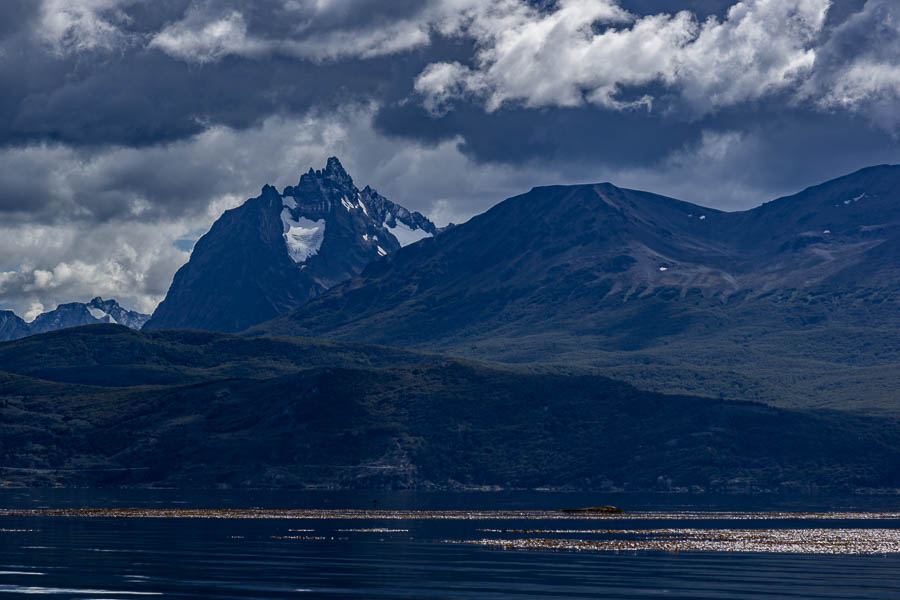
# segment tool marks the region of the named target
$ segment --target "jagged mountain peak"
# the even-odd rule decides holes
[[[328,159],[324,169],[316,170],[310,168],[309,171],[302,175],[296,188],[303,191],[309,191],[313,190],[317,187],[338,187],[347,192],[354,193],[358,191],[355,186],[352,178],[347,172],[337,157],[332,156]],[[284,195],[295,195],[295,188],[289,187],[285,190]]]
[[[311,169],[301,176],[296,186],[287,186],[280,195],[272,186],[264,186],[259,197],[225,213],[195,245],[190,261],[176,275],[165,300],[160,304],[146,329],[189,328],[224,331],[238,331],[293,309],[335,285],[359,273],[370,263],[404,246],[437,233],[434,225],[422,215],[395,204],[367,185],[361,192],[336,157],[330,157],[322,170]]]
[[[105,300],[102,297],[98,296],[91,299],[91,301],[87,303],[88,306],[104,310],[109,309],[122,308],[119,304],[115,299],[111,299]]]
[[[436,228],[426,217],[390,201],[368,185],[361,191],[357,189],[337,158],[331,157],[325,169],[302,176],[299,186],[286,188],[282,195],[283,206],[282,215],[285,231],[284,235],[290,256],[296,263],[305,263],[315,257],[331,231],[337,231],[338,238],[349,231],[356,240],[378,256],[383,256],[401,247],[435,234]]]
[[[312,170],[301,176],[298,186],[287,186],[281,194],[284,206],[288,208],[294,217],[318,218],[340,207],[347,211],[359,211],[365,216],[381,224],[387,223],[389,228],[395,228],[398,220],[413,229],[419,229],[431,235],[436,231],[434,225],[420,213],[411,211],[387,199],[368,184],[360,191],[336,157],[330,157],[324,170]]]
[[[350,177],[337,157],[332,156],[328,158],[323,175],[327,178],[342,184],[345,185],[352,186],[353,184],[352,178]]]

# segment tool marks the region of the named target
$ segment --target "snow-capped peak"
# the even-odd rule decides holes
[[[282,202],[281,218],[287,254],[295,264],[305,264],[308,259],[319,254],[326,236],[339,238],[335,248],[341,248],[348,244],[354,244],[374,259],[435,234],[437,230],[428,219],[388,200],[367,185],[362,191],[357,189],[337,158],[331,157],[323,170],[310,170],[301,177],[297,186],[287,186],[280,195]]]

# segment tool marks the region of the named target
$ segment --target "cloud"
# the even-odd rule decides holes
[[[51,310],[61,303],[88,300],[97,295],[117,298],[128,307],[145,311],[152,310],[169,285],[173,272],[187,259],[187,254],[166,243],[165,239],[181,232],[181,224],[147,225],[134,222],[125,227],[86,224],[18,227],[0,226],[0,256],[26,261],[9,267],[0,276],[0,304],[25,315],[36,307],[45,307]]]
[[[80,45],[100,50],[114,43],[101,43],[89,35],[97,21],[115,29],[113,39],[128,40],[118,53],[78,53],[47,62],[29,48],[7,48],[16,61],[0,59],[0,145],[44,140],[83,145],[113,144],[144,145],[191,137],[211,124],[237,128],[253,127],[273,114],[303,114],[314,108],[376,99],[384,111],[402,112],[421,129],[414,139],[435,141],[462,135],[471,147],[496,120],[520,109],[545,111],[531,122],[556,121],[559,110],[586,109],[581,119],[596,122],[602,112],[633,122],[647,117],[655,127],[674,130],[673,123],[708,128],[704,121],[736,107],[751,121],[764,117],[771,107],[797,106],[823,114],[876,112],[885,123],[896,113],[896,20],[885,19],[877,43],[847,7],[859,0],[849,0],[830,10],[830,0],[697,0],[669,2],[594,0],[542,2],[519,0],[397,0],[387,3],[370,0],[260,0],[251,4],[232,0],[159,0],[151,4],[122,0],[80,0],[70,5],[81,17],[73,19],[62,0],[42,0],[65,17],[64,22],[85,23],[76,39],[94,40]],[[889,15],[896,11],[888,1],[869,0],[870,24],[877,25],[876,5]],[[492,111],[476,126],[472,109]],[[422,120],[415,113],[424,106],[436,119]],[[686,140],[663,140],[664,152]],[[393,119],[395,134],[404,128],[400,119]],[[547,126],[543,136],[563,138]]]
[[[386,15],[397,18],[378,18],[385,9],[372,6],[370,0],[351,0],[328,2],[289,0],[267,17],[286,19],[294,25],[288,29],[269,31],[261,27],[251,33],[244,11],[228,7],[228,3],[208,3],[193,6],[182,20],[168,25],[151,39],[148,47],[159,49],[174,58],[190,63],[205,64],[218,61],[229,55],[252,59],[262,59],[273,55],[319,61],[347,58],[371,58],[395,54],[430,44],[431,38],[431,19],[426,18],[409,18],[393,15],[389,9]],[[350,12],[367,12],[370,18],[356,23],[346,21]]]
[[[703,130],[697,140],[687,143],[658,162],[651,165],[613,169],[608,176],[620,186],[649,191],[723,210],[742,210],[754,207],[779,195],[800,191],[787,185],[774,184],[761,177],[760,171],[763,167],[757,158],[763,152],[770,151],[764,139],[757,135],[737,130]]]
[[[37,32],[40,38],[59,54],[75,53],[98,49],[112,50],[128,42],[128,36],[120,28],[120,24],[129,20],[122,8],[136,0],[42,0],[39,23]]]
[[[230,54],[249,55],[258,55],[266,50],[265,43],[247,38],[247,26],[241,13],[235,10],[211,20],[205,20],[205,15],[195,9],[182,21],[169,26],[154,36],[150,43],[150,47],[157,47],[171,56],[183,60],[202,64],[216,61]]]
[[[287,55],[316,60],[333,60],[345,57],[356,57],[365,59],[399,53],[427,45],[430,41],[429,31],[425,24],[413,21],[406,20],[381,28],[362,31],[343,30],[310,37],[302,41],[286,41],[275,44],[274,49]]]
[[[865,114],[874,121],[893,130],[900,122],[897,103],[900,98],[900,6],[890,0],[869,0],[862,9],[838,26],[817,54],[814,74],[802,87],[800,97],[815,102],[823,110],[844,110]]]
[[[722,20],[713,15],[700,23],[690,11],[636,17],[609,0],[560,0],[554,10],[543,11],[509,0],[476,12],[453,33],[474,38],[479,49],[470,68],[459,63],[436,63],[428,66],[416,80],[415,87],[430,110],[440,110],[451,100],[466,96],[481,98],[489,112],[514,102],[530,107],[573,107],[588,103],[615,110],[651,107],[654,97],[648,93],[633,93],[633,89],[661,84],[667,92],[674,91],[695,115],[754,100],[792,86],[811,70],[815,57],[814,44],[825,24],[831,0],[744,0],[733,5]]]
[[[213,123],[235,128],[252,127],[273,114],[303,114],[313,108],[376,99],[387,103],[408,95],[412,79],[428,61],[423,55],[396,61],[388,56],[333,62],[297,59],[293,56],[260,54],[258,59],[231,56],[227,53],[242,44],[251,53],[256,40],[278,40],[294,34],[299,42],[308,39],[293,30],[302,25],[296,15],[291,19],[278,11],[273,0],[261,0],[252,4],[216,2],[217,10],[183,7],[178,0],[156,0],[152,3],[121,4],[129,19],[118,31],[130,41],[112,51],[94,45],[94,49],[59,53],[41,39],[39,14],[20,14],[19,33],[0,40],[0,146],[20,145],[37,141],[60,142],[82,146],[114,144],[140,146],[188,138]],[[146,48],[159,33],[192,16],[197,13],[196,29],[185,30],[188,37],[173,36],[166,42],[172,53],[194,58],[187,62],[156,47]],[[342,30],[336,16],[326,18],[328,29],[314,28],[320,37]],[[220,21],[239,37],[233,39],[212,25]],[[370,30],[343,23],[344,28],[361,34]]]
[[[469,68],[457,62],[442,62],[428,65],[415,81],[415,90],[424,96],[424,107],[434,115],[445,114],[452,106],[453,101],[463,97],[468,94],[481,94],[483,90]]]
[[[722,22],[712,17],[702,24],[698,36],[682,48],[674,74],[667,77],[668,82],[681,88],[688,103],[697,110],[703,111],[757,99],[795,85],[811,72],[816,53],[815,44],[824,27],[831,0],[745,0],[734,5]]]

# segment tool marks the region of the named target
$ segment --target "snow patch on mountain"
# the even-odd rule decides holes
[[[383,226],[396,238],[402,247],[412,244],[432,235],[431,233],[417,228],[413,229],[409,225],[395,218],[395,226],[391,227],[386,221]]]
[[[109,323],[118,324],[118,322],[113,316],[98,308],[93,307],[88,305],[87,308],[92,317],[96,319],[105,323]]]
[[[324,239],[326,223],[324,219],[314,221],[303,217],[293,218],[290,208],[285,207],[281,213],[281,217],[284,228],[284,238],[290,258],[296,263],[303,263],[310,257],[317,254]]]
[[[863,193],[857,196],[850,199],[843,201],[844,205],[849,205],[849,204],[858,202],[861,200],[865,199],[867,197],[867,193],[863,192]]]

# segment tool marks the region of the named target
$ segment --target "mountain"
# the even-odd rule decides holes
[[[58,305],[55,310],[40,314],[31,323],[27,323],[10,311],[0,311],[0,341],[7,341],[56,330],[93,324],[110,323],[120,324],[133,329],[140,329],[149,318],[147,315],[125,309],[112,299],[104,300],[98,296],[87,303],[70,303]]]
[[[40,315],[28,326],[30,335],[85,325],[104,323],[111,323],[120,324],[135,329],[140,329],[150,316],[122,308],[115,300],[104,300],[100,297],[96,297],[88,303],[69,303],[60,305],[54,310]]]
[[[29,328],[27,323],[11,311],[5,310],[0,312],[0,341],[5,341],[18,339],[29,335]]]
[[[125,326],[139,331],[151,316],[122,308],[114,299],[104,300],[99,297],[95,297],[88,303],[87,307],[92,316],[101,322],[117,324]]]
[[[718,492],[854,490],[900,486],[900,426],[897,421],[822,411],[792,411],[750,403],[648,393],[597,375],[566,375],[445,358],[388,348],[297,339],[253,337],[186,331],[136,332],[113,324],[54,332],[0,345],[0,485],[81,486],[286,487],[454,489],[472,487],[664,490],[692,488]]]
[[[29,324],[29,334],[36,334],[67,328],[97,323],[101,322],[91,314],[87,304],[80,303],[59,304],[55,310],[40,314]]]
[[[177,272],[166,297],[145,326],[147,330],[183,328],[187,329],[235,332],[291,311],[337,284],[359,274],[367,264],[406,245],[435,233],[435,226],[423,216],[393,203],[370,188],[357,189],[337,158],[331,157],[323,170],[311,171],[301,176],[298,186],[289,186],[280,195],[274,187],[265,185],[260,196],[224,213],[194,247],[189,262]]]
[[[651,389],[758,400],[790,406],[823,406],[898,413],[893,395],[900,378],[900,167],[879,165],[742,212],[723,212],[649,193],[604,184],[542,187],[505,201],[468,222],[371,264],[357,277],[333,289],[291,313],[252,330],[271,334],[323,336],[338,340],[398,345],[502,361],[554,363],[591,368]]]

